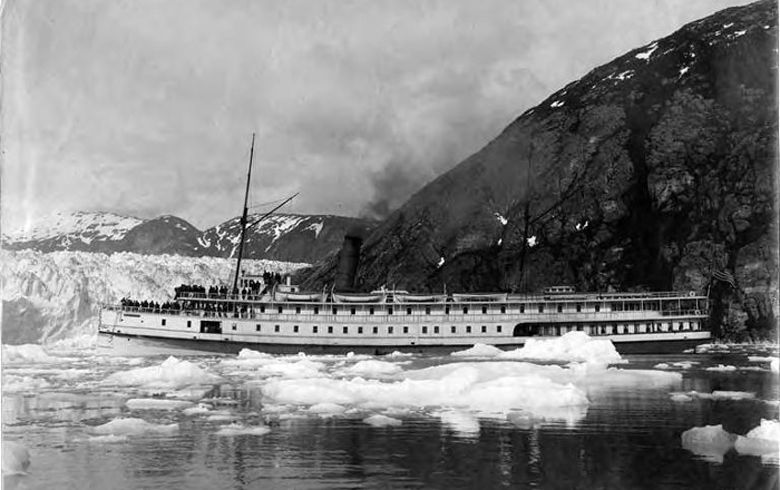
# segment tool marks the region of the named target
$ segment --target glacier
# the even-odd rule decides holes
[[[75,337],[96,335],[100,304],[116,304],[124,297],[161,302],[172,300],[175,287],[181,284],[229,284],[235,269],[235,259],[208,257],[188,257],[173,255],[143,255],[125,252],[110,254],[83,252],[42,252],[31,250],[0,250],[2,268],[2,342],[6,344],[47,343]],[[264,271],[285,274],[291,273],[309,264],[261,260],[247,260],[242,262],[242,269],[251,274],[260,274]]]

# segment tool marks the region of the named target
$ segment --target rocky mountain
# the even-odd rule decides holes
[[[30,249],[44,252],[67,251],[80,251],[109,253],[128,252],[143,254],[168,254],[198,257],[233,257],[240,233],[239,219],[235,218],[202,232],[184,220],[171,215],[145,220],[108,213],[94,213],[78,212],[70,214],[59,214],[39,221],[30,230],[14,232],[3,236],[3,248],[10,250]],[[313,263],[337,251],[347,230],[355,229],[365,232],[372,230],[378,223],[368,220],[326,215],[317,216],[276,214],[247,229],[245,257],[255,259],[281,260],[291,262]],[[251,215],[247,221],[251,224],[258,220],[261,215]]]
[[[552,284],[572,284],[579,290],[710,290],[713,304],[711,322],[724,336],[741,337],[746,332],[762,334],[773,331],[778,310],[778,204],[775,183],[777,136],[777,2],[768,0],[726,10],[687,25],[671,35],[634,50],[574,81],[519,117],[484,148],[421,189],[365,239],[356,282],[364,290],[385,284],[417,291],[440,290],[535,291]],[[312,288],[334,279],[335,257],[305,278]]]

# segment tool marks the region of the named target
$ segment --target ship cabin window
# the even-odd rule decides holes
[[[422,326],[422,332],[423,334],[427,334],[428,332],[428,327],[426,326]]]
[[[583,331],[583,326],[581,325],[577,325],[576,330],[579,331]]]
[[[256,331],[259,332],[261,331],[261,324],[256,324]]]
[[[578,303],[577,305],[576,303],[576,310],[579,314],[580,311],[581,313],[582,305]]]
[[[191,328],[191,321],[189,320],[187,320],[187,328]]]
[[[394,333],[394,329],[393,326],[388,326],[388,334],[392,334]]]
[[[439,326],[434,326],[434,334],[439,334]]]
[[[525,311],[525,304],[521,304],[520,307],[520,313],[524,313]]]
[[[347,326],[343,326],[342,333],[344,334],[348,334],[348,328]]]
[[[328,326],[328,330],[327,332],[328,334],[332,334],[333,332],[333,326]]]
[[[298,333],[299,331],[299,327],[298,325],[294,325],[293,330],[294,333]]]
[[[539,313],[543,313],[544,311],[544,304],[539,304],[538,307],[538,311]]]
[[[280,325],[275,325],[274,331],[277,333],[280,332]]]
[[[317,315],[318,313],[319,315],[319,307],[317,306],[315,306],[313,310],[313,314]]]
[[[373,335],[374,334],[378,334],[378,327],[376,326],[374,326],[372,330]]]
[[[496,332],[499,333],[503,332],[502,331],[502,326],[500,325],[499,324],[496,328]]]
[[[431,308],[429,307],[425,307],[425,314],[430,314],[431,312]]]
[[[317,334],[318,332],[318,325],[317,327],[316,325],[312,327],[312,332],[313,334]]]
[[[388,315],[392,315],[393,313],[393,309],[392,307],[388,307]]]
[[[350,313],[351,315],[355,315],[356,311],[355,307],[351,307],[350,309]]]
[[[563,305],[562,304],[558,304],[557,307],[557,311],[558,313],[562,313],[563,309]]]
[[[470,333],[469,334],[472,332],[471,326],[469,325],[467,326],[466,327],[466,333]]]
[[[500,308],[500,312],[501,314],[505,314],[506,312],[506,308],[505,306],[501,306]]]
[[[332,310],[332,314],[335,315],[339,312],[338,311],[337,307],[333,307]]]
[[[463,309],[463,314],[468,314],[469,309],[468,306],[464,306]]]
[[[375,311],[373,306],[369,308],[369,314],[372,315],[374,314],[374,310]]]
[[[161,320],[161,325],[164,326],[166,325],[166,319],[164,318],[162,319]]]
[[[263,305],[260,306],[260,311],[261,313],[265,313],[265,306]]]
[[[451,333],[454,333],[452,334],[456,333],[456,326],[451,326]]]
[[[296,314],[300,314],[301,312],[301,308],[300,306],[296,306],[295,308],[295,312]]]
[[[678,330],[683,330],[683,323],[679,323],[678,328]]]
[[[279,314],[283,313],[283,307],[281,306],[278,307],[278,312]]]
[[[487,332],[487,328],[484,324],[482,327],[481,325],[481,331],[482,333],[486,333]]]
[[[358,328],[358,334],[363,334],[363,327],[361,326],[359,327]]]
[[[237,328],[237,326],[234,322],[232,325],[232,329],[234,332]]]
[[[482,306],[482,314],[487,314],[487,306]]]
[[[408,334],[409,332],[409,328],[408,326],[404,326],[403,328],[403,332],[404,334]]]
[[[445,314],[447,314],[447,316],[450,312],[450,308],[451,307],[447,306],[445,308]]]
[[[406,311],[407,315],[411,315],[412,313],[412,309],[411,307],[407,307]]]

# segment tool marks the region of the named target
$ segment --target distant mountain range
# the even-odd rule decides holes
[[[58,214],[41,220],[30,229],[3,234],[3,248],[11,250],[30,249],[45,252],[59,251],[116,252],[131,252],[141,254],[173,254],[197,257],[231,257],[235,255],[240,233],[240,219],[235,218],[202,232],[183,219],[169,215],[147,220],[101,212],[76,212],[69,214]],[[313,263],[337,251],[348,231],[369,232],[379,224],[372,220],[326,215],[275,214],[247,230],[244,258]],[[250,223],[258,219],[260,215],[249,216]]]

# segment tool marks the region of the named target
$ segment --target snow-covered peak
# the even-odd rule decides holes
[[[72,213],[58,213],[41,218],[25,227],[12,231],[5,236],[6,240],[13,242],[20,242],[37,241],[60,238],[68,238],[72,240],[80,240],[87,244],[95,240],[110,241],[117,241],[122,239],[128,231],[144,221],[137,218],[102,212],[74,212]]]

